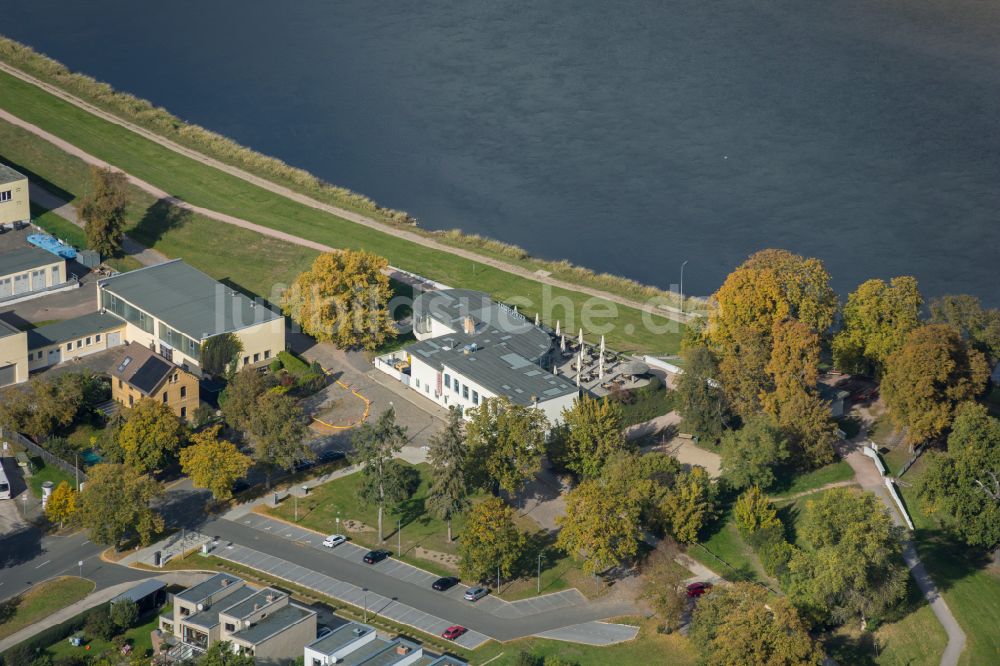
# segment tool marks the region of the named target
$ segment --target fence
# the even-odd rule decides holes
[[[13,442],[22,447],[32,455],[42,458],[46,465],[51,465],[58,468],[76,479],[77,475],[81,483],[87,481],[87,475],[81,470],[69,463],[57,457],[29,440],[16,431],[0,427],[0,437],[5,441]]]

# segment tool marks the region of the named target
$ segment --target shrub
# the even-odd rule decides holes
[[[275,358],[268,366],[271,373],[277,373],[283,368],[282,363],[279,359]]]
[[[139,610],[137,604],[133,601],[129,599],[124,599],[111,605],[110,616],[115,625],[122,631],[124,631],[134,626],[139,616]]]
[[[780,528],[781,524],[773,505],[763,495],[759,487],[755,485],[751,487],[739,497],[733,508],[735,522],[741,534],[746,538],[760,530],[776,526]]]
[[[775,524],[758,530],[749,537],[750,545],[757,554],[766,572],[771,576],[780,577],[785,573],[787,566],[794,552],[794,546],[788,543],[785,538],[783,525],[779,521]]]
[[[118,630],[107,608],[102,607],[90,613],[87,617],[84,624],[84,631],[88,634],[109,641],[115,636]]]
[[[529,652],[521,650],[516,656],[514,662],[515,666],[541,666],[539,658]]]

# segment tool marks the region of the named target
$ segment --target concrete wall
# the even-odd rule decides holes
[[[20,331],[16,333],[0,338],[0,368],[13,366],[15,379],[13,383],[21,383],[28,380],[29,372],[29,364],[27,356],[27,332]]]
[[[9,199],[5,201],[0,200],[0,224],[10,224],[14,222],[31,220],[30,209],[28,179],[24,179],[0,185],[0,192],[4,195],[0,199],[6,198],[9,191]]]
[[[119,346],[125,329],[124,323],[121,328],[113,330],[90,334],[77,339],[54,345],[38,348],[29,353],[29,370],[34,371],[109,349],[109,333],[114,339],[114,334],[118,333]]]
[[[317,630],[316,615],[312,613],[284,631],[271,637],[255,646],[253,651],[255,663],[270,665],[294,663],[303,653],[305,645],[315,640]],[[247,645],[235,640],[233,645]]]
[[[284,318],[279,318],[272,321],[258,324],[239,330],[234,334],[240,339],[244,349],[241,355],[239,367],[268,362],[276,357],[278,353],[285,350],[285,329]]]

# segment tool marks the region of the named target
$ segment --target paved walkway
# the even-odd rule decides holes
[[[543,271],[534,271],[465,249],[449,246],[422,234],[386,224],[361,214],[322,202],[181,145],[92,105],[55,86],[48,84],[5,63],[0,63],[0,69],[106,121],[125,128],[172,151],[296,202],[372,229],[426,247],[486,265],[523,278],[599,298],[625,306],[654,313],[659,316],[684,323],[695,315],[683,313],[671,306],[648,304],[608,292],[560,280]],[[335,251],[334,248],[183,202],[146,182],[127,174],[130,181],[159,198],[202,215],[293,243],[326,252]],[[6,112],[0,112],[0,117],[44,138],[64,150],[93,164],[106,165],[103,161],[54,136],[49,133]]]
[[[134,587],[137,583],[133,581],[123,583],[97,590],[83,599],[71,605],[61,609],[0,641],[0,653],[36,635],[44,630],[67,620],[87,610],[112,599],[125,591]],[[194,585],[206,579],[211,574],[194,572],[172,572],[155,577],[169,585],[174,584],[186,586]]]
[[[594,621],[570,626],[558,629],[542,632],[534,635],[540,638],[564,641],[597,646],[606,646],[635,639],[639,631],[639,627],[628,625]]]
[[[721,459],[718,454],[701,448],[688,439],[675,436],[665,442],[643,448],[644,451],[656,450],[665,452],[675,457],[684,465],[704,467],[712,478],[717,478],[721,476]],[[681,421],[681,417],[675,410],[667,414],[656,417],[648,421],[630,426],[625,431],[626,440],[636,440],[662,432],[672,427],[676,427]]]
[[[911,538],[907,538],[903,545],[903,557],[910,572],[938,620],[944,628],[948,637],[948,642],[940,662],[941,666],[956,666],[966,643],[966,636],[944,599],[940,594],[917,554]],[[899,512],[894,501],[887,491],[882,478],[873,460],[862,453],[861,449],[867,441],[867,435],[863,429],[859,436],[848,442],[842,442],[839,447],[841,455],[855,472],[855,480],[865,489],[875,494],[886,506],[895,523],[905,528],[905,522]]]

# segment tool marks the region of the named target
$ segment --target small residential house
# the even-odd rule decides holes
[[[8,303],[30,298],[43,294],[47,290],[65,284],[68,278],[65,259],[44,250],[34,247],[22,247],[0,253],[0,303]]]
[[[29,370],[35,371],[122,345],[125,323],[119,319],[110,315],[96,312],[78,317],[38,327],[29,331],[27,337]]]
[[[31,216],[30,211],[28,177],[5,165],[0,164],[0,225],[10,226],[14,223],[29,221]]]
[[[3,387],[27,381],[29,373],[27,334],[1,320],[0,321],[0,387]]]
[[[219,641],[229,641],[236,653],[253,655],[256,664],[293,664],[302,653],[304,646],[316,637],[316,613],[292,602],[287,594],[271,588],[258,589],[248,585],[241,579],[230,574],[218,574],[201,583],[174,595],[172,612],[159,618],[160,632],[173,635],[180,643],[169,653],[174,660],[197,656]]]
[[[182,420],[192,419],[199,404],[199,381],[196,376],[167,360],[152,350],[137,343],[122,345],[110,363],[112,398],[124,406],[132,407],[144,397],[164,402]]]
[[[200,346],[210,338],[230,332],[239,339],[244,349],[238,367],[265,363],[285,348],[285,318],[262,303],[251,299],[179,260],[175,260],[117,275],[98,281],[99,307],[126,322],[125,340],[154,348],[166,359],[200,375]]]

